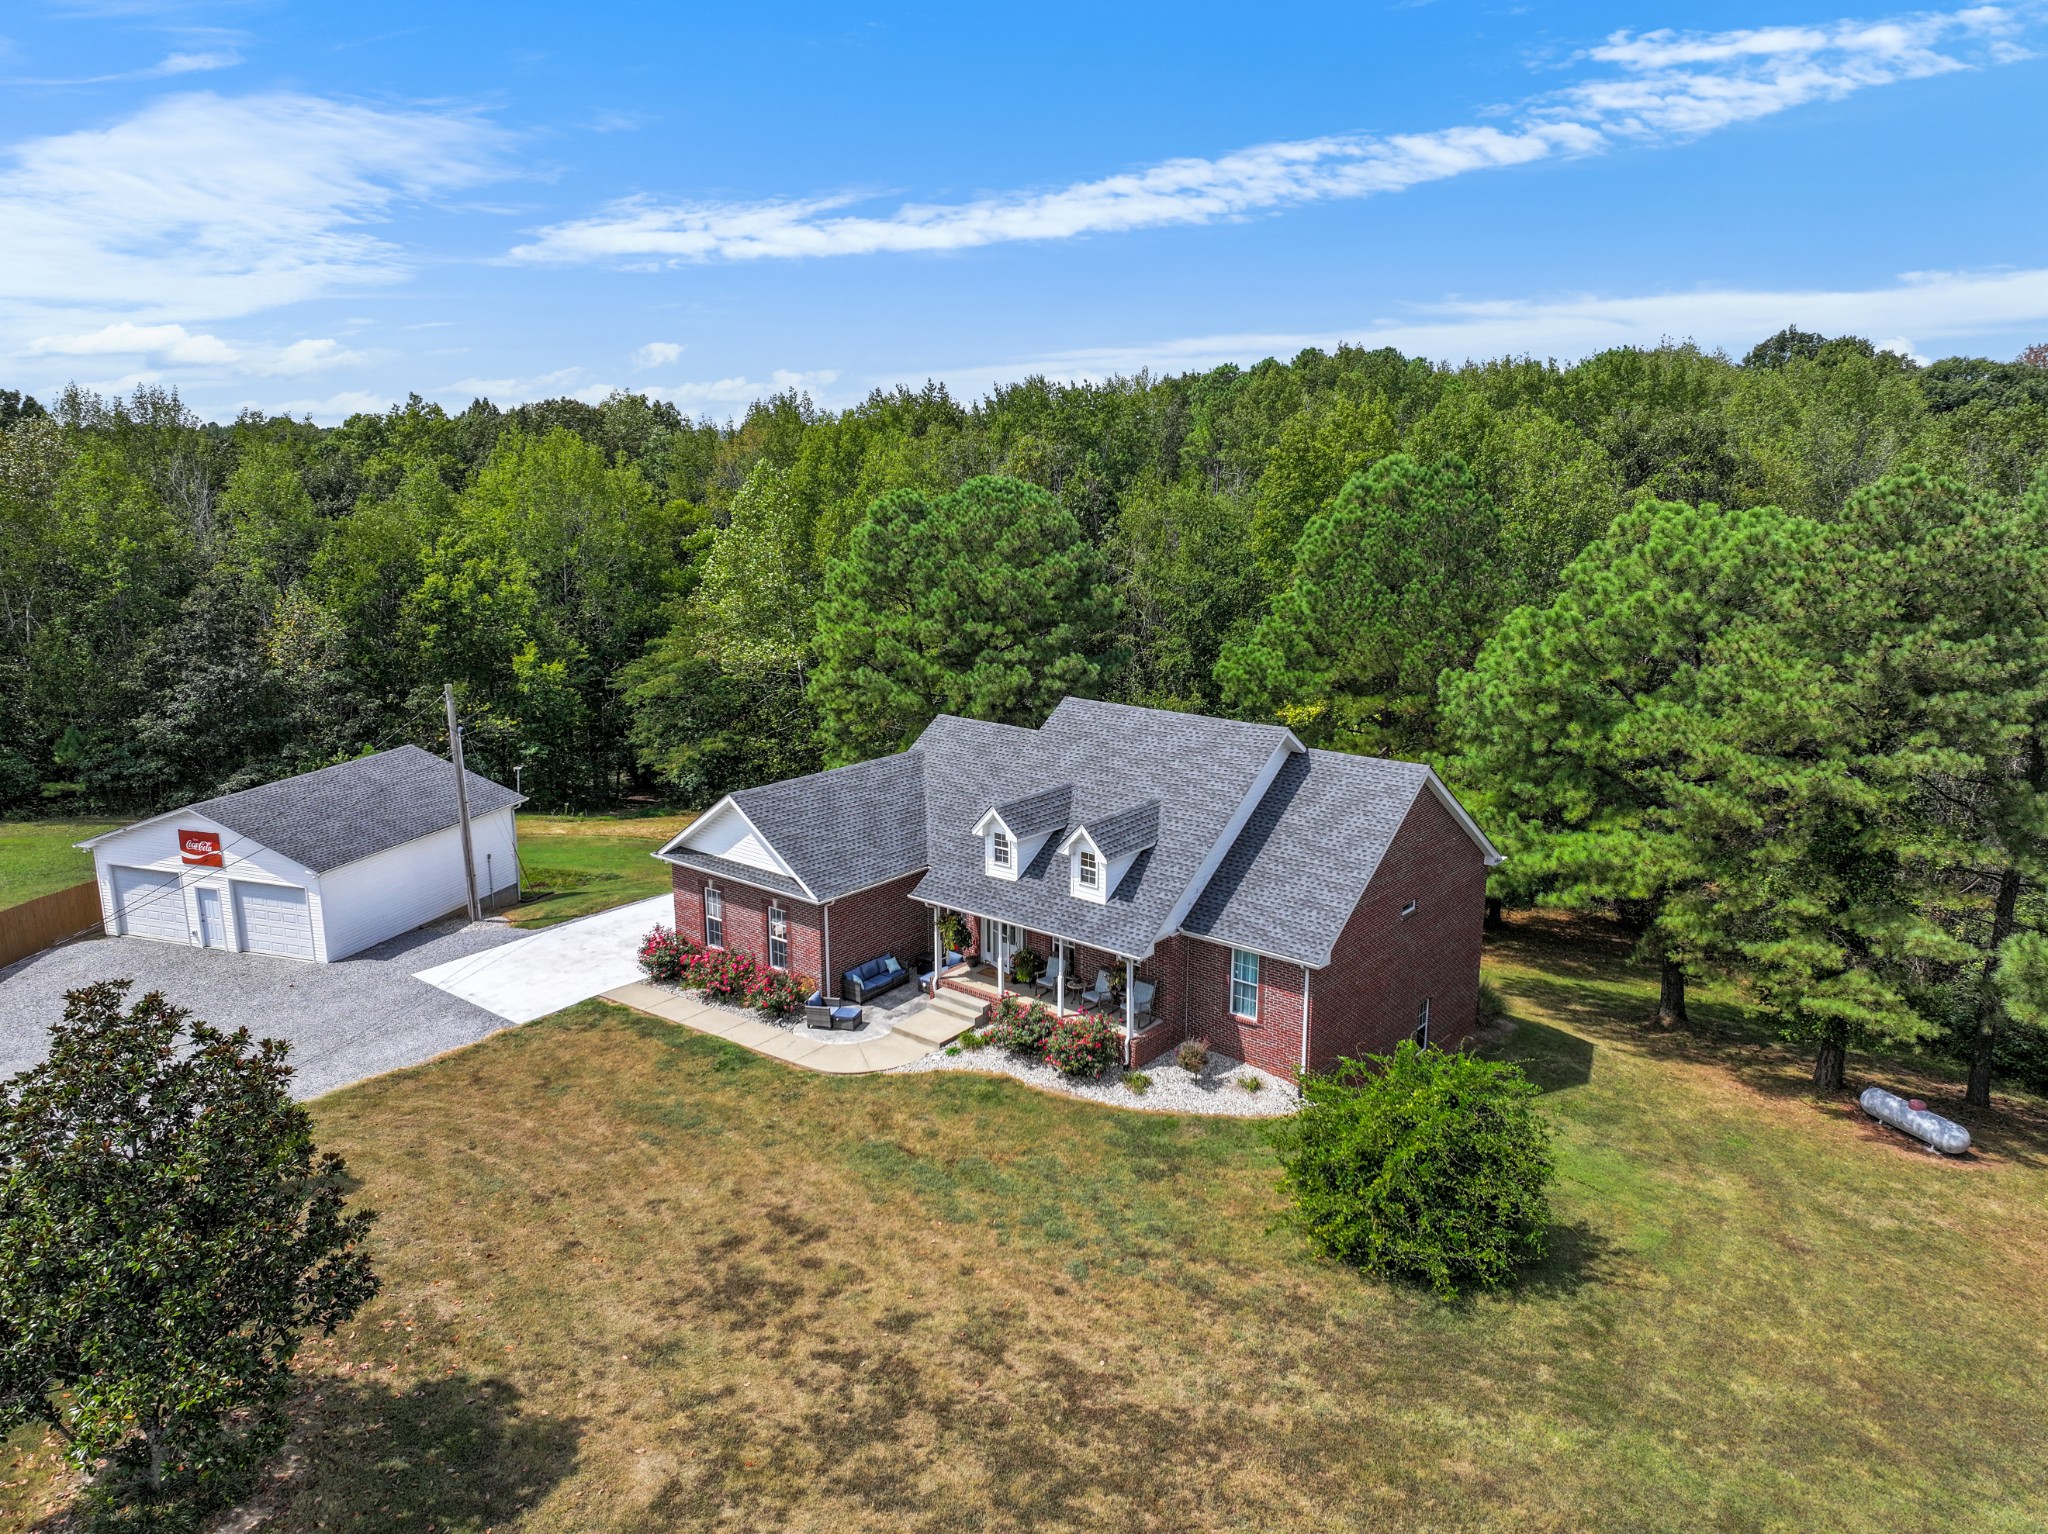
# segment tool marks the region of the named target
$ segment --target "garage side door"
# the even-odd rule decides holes
[[[111,870],[118,929],[123,934],[189,944],[191,938],[178,874],[137,868],[116,867]]]
[[[237,882],[232,887],[244,949],[304,959],[315,958],[306,891],[300,888]]]

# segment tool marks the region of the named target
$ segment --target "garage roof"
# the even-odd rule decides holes
[[[407,745],[231,794],[189,804],[137,826],[190,814],[205,816],[254,843],[278,853],[319,874],[456,825],[460,816],[449,762],[416,746]],[[466,784],[471,819],[525,802],[524,796],[469,771]],[[137,828],[133,825],[80,844],[87,847]]]

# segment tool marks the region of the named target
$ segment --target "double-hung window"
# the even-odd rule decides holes
[[[1099,888],[1100,880],[1100,867],[1097,855],[1093,850],[1081,849],[1078,854],[1077,880],[1082,889],[1093,891]]]
[[[1421,1048],[1426,1048],[1429,1044],[1430,1018],[1430,999],[1424,998],[1419,1005],[1418,1025],[1411,1036],[1414,1043]]]
[[[724,945],[723,903],[722,891],[712,887],[706,887],[703,894],[704,928],[706,946],[721,949]]]
[[[992,864],[997,868],[1008,869],[1012,866],[1013,852],[1011,840],[1008,833],[1000,828],[992,832],[991,851]]]
[[[771,967],[780,970],[788,970],[788,925],[786,912],[778,906],[771,905],[768,912],[768,961]]]
[[[1232,949],[1231,957],[1230,1011],[1235,1016],[1253,1021],[1258,1017],[1259,956],[1254,952]]]

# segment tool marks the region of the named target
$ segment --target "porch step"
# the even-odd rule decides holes
[[[960,993],[942,988],[938,997],[916,1013],[896,1021],[892,1030],[935,1046],[946,1044],[975,1026],[982,1010],[981,1005]]]

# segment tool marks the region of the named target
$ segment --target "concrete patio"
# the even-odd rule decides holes
[[[642,981],[603,992],[604,999],[722,1039],[774,1059],[829,1074],[864,1074],[890,1070],[917,1060],[972,1026],[975,1013],[963,1004],[915,998],[892,1009],[868,1008],[868,1023],[856,1033],[774,1025],[729,1008],[707,1004],[693,995]]]

